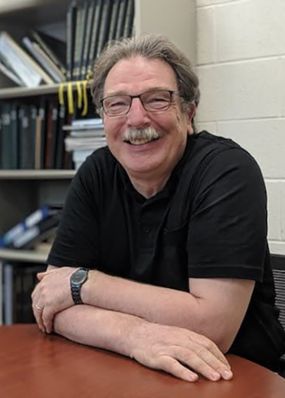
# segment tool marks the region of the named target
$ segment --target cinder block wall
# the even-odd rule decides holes
[[[266,183],[268,195],[269,229],[268,235],[271,252],[285,255],[285,0],[196,0],[197,12],[197,71],[200,78],[202,96],[198,114],[198,125],[200,129],[206,129],[219,135],[232,138],[250,151],[261,167]]]

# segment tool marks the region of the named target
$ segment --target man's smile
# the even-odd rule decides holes
[[[145,137],[137,137],[137,138],[126,140],[128,139],[124,139],[124,142],[130,144],[130,145],[134,145],[138,146],[140,145],[144,145],[154,141],[157,141],[160,137],[147,138]]]

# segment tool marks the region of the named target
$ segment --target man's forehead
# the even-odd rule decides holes
[[[176,89],[176,76],[171,66],[163,60],[158,58],[152,59],[139,56],[134,56],[130,58],[124,58],[117,62],[110,70],[105,80],[104,91],[124,91],[124,88],[137,87],[141,92],[141,89],[149,89],[157,87],[173,89]]]

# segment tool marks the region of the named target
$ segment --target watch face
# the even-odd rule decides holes
[[[87,271],[84,269],[79,269],[73,273],[71,278],[73,283],[80,284],[84,282],[86,280],[87,276]]]

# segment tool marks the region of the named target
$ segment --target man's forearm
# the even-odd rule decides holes
[[[203,334],[215,342],[223,352],[227,352],[239,328],[247,307],[254,285],[251,281],[224,279],[214,279],[192,280],[191,289],[192,293],[156,286],[140,283],[121,278],[108,275],[98,271],[90,271],[88,281],[83,285],[81,293],[83,302],[106,309],[133,315],[154,323],[185,328]],[[233,305],[236,310],[233,315],[232,311]]]
[[[199,305],[197,299],[187,292],[135,282],[123,278],[115,277],[96,271],[90,271],[89,276],[89,280],[82,287],[81,294],[83,302],[88,304],[115,311],[131,314],[152,322],[174,326],[183,327],[192,330],[195,317],[194,315]],[[188,316],[191,312],[191,317]]]
[[[131,356],[130,340],[128,339],[129,331],[145,321],[133,316],[86,305],[79,305],[73,306],[57,314],[54,320],[54,331],[59,334],[73,341],[84,344],[113,351],[126,356]]]
[[[198,377],[197,373],[203,374],[207,378],[215,381],[221,378],[229,380],[232,376],[228,362],[215,345],[204,337],[185,329],[160,325],[129,315],[85,305],[77,305],[60,312],[55,316],[54,325],[54,331],[69,339],[79,343],[109,350],[135,359],[142,364],[151,368],[164,370],[179,378],[189,381],[195,381]]]

